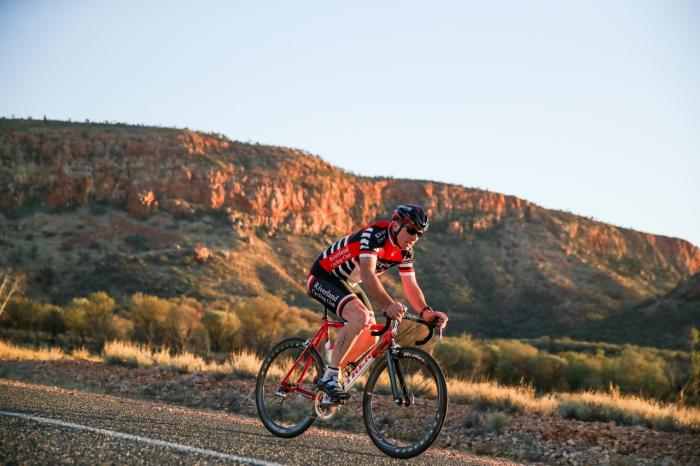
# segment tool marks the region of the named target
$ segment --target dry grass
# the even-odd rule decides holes
[[[65,359],[67,357],[60,348],[47,348],[35,349],[19,347],[12,344],[6,341],[0,341],[0,359],[21,360],[37,360],[48,361]]]
[[[490,407],[515,412],[522,411],[548,415],[556,411],[558,402],[553,395],[536,396],[532,387],[526,386],[511,387],[488,381],[480,382],[474,382],[457,379],[448,379],[448,392],[451,400],[457,403],[470,404],[485,407]]]
[[[83,347],[74,350],[71,354],[71,357],[76,360],[83,360],[93,362],[100,362],[103,360],[99,356],[91,355],[85,347]]]
[[[256,354],[247,350],[240,350],[231,354],[231,371],[236,374],[248,376],[256,376],[262,364],[262,360],[256,356]]]
[[[503,386],[490,381],[474,382],[457,379],[448,379],[448,391],[451,402],[480,406],[512,413],[523,412],[591,421],[614,421],[620,424],[642,424],[659,430],[700,432],[700,408],[685,407],[674,404],[665,404],[637,396],[621,395],[619,391],[551,394],[537,396],[530,386]],[[255,377],[262,361],[251,351],[243,350],[232,353],[229,360],[221,364],[207,363],[204,359],[189,352],[182,352],[172,356],[168,350],[163,348],[154,353],[150,348],[126,342],[114,341],[105,344],[102,361],[109,364],[122,364],[134,367],[156,365],[163,368],[180,372],[213,372],[217,374],[234,374],[247,377]],[[13,360],[40,360],[47,361],[68,359],[85,360],[97,362],[100,358],[92,355],[84,348],[77,349],[70,355],[66,355],[58,348],[35,349],[19,347],[5,341],[0,341],[0,359]],[[290,366],[284,363],[285,368],[279,368],[280,375]],[[381,390],[383,384],[381,378],[376,389]],[[273,373],[277,368],[271,367]]]
[[[700,432],[700,409],[680,406],[675,404],[666,404],[632,395],[621,395],[617,389],[606,392],[563,393],[537,396],[532,388],[528,386],[508,387],[492,382],[472,382],[450,378],[448,382],[448,392],[452,402],[468,404],[514,412],[526,412],[589,421],[616,422],[620,424],[632,425],[643,424],[658,430]]]
[[[573,418],[588,421],[615,421],[621,424],[643,424],[658,430],[700,432],[700,409],[680,406],[676,404],[662,403],[630,395],[621,395],[616,389],[609,392],[589,392],[573,394],[561,394],[557,396],[559,400],[558,414],[566,418]]]
[[[200,357],[186,351],[172,355],[167,348],[162,348],[153,355],[153,360],[159,367],[183,373],[198,372],[203,372],[218,369],[216,364],[209,364]]]
[[[153,359],[151,351],[148,347],[121,341],[112,341],[105,343],[102,354],[104,362],[108,364],[123,364],[131,367],[146,366],[153,364]]]

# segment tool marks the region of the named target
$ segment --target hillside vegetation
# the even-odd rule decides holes
[[[194,360],[203,371],[208,365],[201,357],[214,361],[223,354],[244,351],[264,355],[276,342],[293,335],[308,336],[318,328],[317,314],[303,309],[292,307],[275,298],[243,300],[233,307],[223,309],[207,308],[194,298],[163,298],[137,293],[121,305],[102,291],[83,298],[75,298],[65,307],[45,304],[26,297],[11,301],[2,320],[5,336],[32,344],[42,341],[51,345],[62,345],[67,351],[84,348],[100,353],[110,340],[132,341],[149,348],[161,348],[158,354],[162,364],[182,365],[167,355],[173,352],[188,355],[181,359],[192,364]],[[604,391],[612,387],[624,394],[640,394],[646,398],[669,402],[700,404],[700,339],[696,333],[685,343],[689,351],[673,351],[631,346],[545,339],[526,341],[507,339],[476,339],[468,335],[433,340],[428,348],[440,362],[447,375],[457,379],[479,381],[488,380],[511,386],[525,385],[540,393]],[[406,322],[401,327],[400,342],[409,344],[419,337],[420,328]],[[154,360],[150,356],[144,359],[148,365]],[[139,356],[137,352],[127,350],[128,354]],[[143,365],[137,358],[132,365]]]
[[[637,316],[638,305],[665,294],[700,270],[700,250],[686,241],[624,229],[565,212],[548,210],[513,196],[429,181],[368,178],[348,173],[300,150],[231,141],[219,135],[167,128],[151,128],[113,124],[85,124],[2,119],[0,123],[0,267],[26,274],[27,295],[64,307],[75,298],[103,290],[122,303],[138,292],[169,299],[194,298],[208,309],[225,309],[256,297],[266,302],[272,296],[295,308],[319,309],[305,294],[305,276],[315,256],[332,240],[376,219],[385,218],[399,201],[424,204],[432,216],[431,230],[416,246],[416,273],[431,305],[450,312],[452,336],[465,331],[484,337],[512,337],[567,336],[600,321],[610,332],[586,332],[586,338],[636,342],[638,334],[615,332]],[[698,317],[693,304],[665,332],[679,337],[658,342],[669,347],[681,347]],[[398,277],[391,273],[384,279],[389,290],[401,297]]]

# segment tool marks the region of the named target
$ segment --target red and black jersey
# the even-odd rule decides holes
[[[359,258],[372,255],[377,257],[375,273],[380,275],[392,266],[399,266],[400,275],[414,274],[413,263],[413,249],[401,250],[390,235],[389,228],[392,222],[382,221],[366,227],[335,242],[319,255],[313,267],[319,267],[341,279],[356,282],[360,282],[359,269]]]

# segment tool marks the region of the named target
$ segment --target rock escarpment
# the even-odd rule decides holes
[[[502,308],[510,320],[542,318],[540,311],[571,316],[577,314],[594,318],[670,290],[679,282],[700,270],[700,250],[686,241],[620,228],[565,212],[549,210],[513,196],[429,181],[370,178],[350,174],[300,150],[234,142],[223,137],[184,130],[131,126],[2,120],[0,124],[0,207],[6,212],[40,206],[58,215],[78,206],[100,205],[127,212],[136,223],[160,214],[185,219],[204,214],[220,219],[228,225],[227,234],[240,238],[267,238],[281,234],[296,238],[311,237],[323,242],[388,214],[398,202],[422,203],[432,216],[432,243],[418,244],[424,251],[420,259],[430,273],[432,286],[445,287],[437,299],[445,305],[459,304],[465,313],[488,314],[487,309]],[[444,247],[450,247],[452,262],[445,258]]]

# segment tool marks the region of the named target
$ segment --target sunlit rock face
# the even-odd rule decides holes
[[[532,319],[546,319],[554,325],[571,325],[583,320],[596,318],[666,292],[700,270],[700,250],[687,241],[620,228],[566,212],[549,210],[513,196],[430,181],[361,177],[335,167],[301,150],[235,142],[219,136],[184,130],[114,125],[0,120],[0,222],[7,222],[8,212],[39,206],[59,216],[81,206],[106,206],[119,214],[110,224],[92,219],[87,226],[93,230],[67,239],[78,244],[89,245],[97,233],[112,243],[126,240],[131,248],[157,244],[173,246],[187,240],[186,234],[159,226],[165,217],[186,220],[195,226],[204,215],[226,224],[210,233],[212,239],[227,234],[251,251],[283,237],[294,243],[300,256],[276,256],[280,269],[299,268],[298,294],[304,295],[303,276],[319,244],[348,233],[375,220],[388,218],[397,203],[411,202],[423,205],[432,219],[428,237],[418,243],[417,267],[439,305],[457,307],[466,314],[465,325],[489,321],[483,326],[501,327],[503,315],[514,330],[525,329]],[[221,238],[194,254],[198,264],[216,264],[215,257],[235,257],[233,252],[216,250]]]
[[[654,256],[660,262],[669,262],[683,274],[692,274],[700,269],[700,252],[686,241],[619,228],[570,214],[547,210],[513,196],[428,181],[365,178],[344,172],[314,156],[293,149],[237,143],[218,136],[182,130],[131,127],[127,126],[46,124],[4,125],[0,134],[2,161],[0,176],[0,204],[6,207],[19,207],[33,203],[60,208],[99,202],[122,207],[137,218],[146,218],[162,209],[177,215],[198,211],[225,212],[234,224],[243,229],[264,228],[268,233],[285,232],[296,234],[343,234],[358,226],[388,215],[398,202],[422,203],[431,216],[434,228],[456,236],[489,230],[503,224],[543,223],[562,241],[562,247],[570,254],[587,251],[619,258],[629,256]]]

